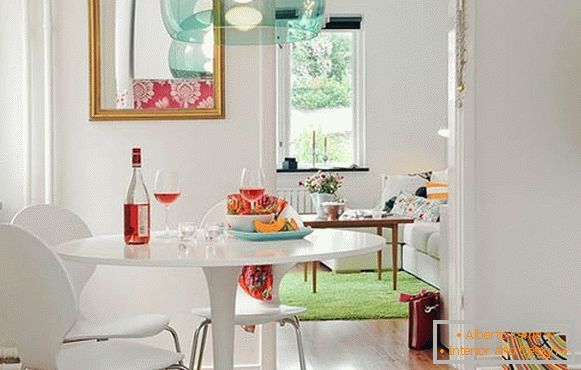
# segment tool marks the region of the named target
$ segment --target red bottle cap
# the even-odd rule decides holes
[[[141,165],[141,148],[133,148],[132,151],[132,165],[135,167],[140,167]]]

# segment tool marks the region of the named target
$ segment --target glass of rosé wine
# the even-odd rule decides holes
[[[251,211],[254,211],[255,207],[255,203],[263,197],[265,190],[265,175],[263,169],[261,168],[256,169],[244,168],[241,175],[240,194],[246,201],[250,202],[251,206]]]
[[[171,237],[169,222],[169,210],[171,205],[178,199],[181,194],[179,184],[179,176],[176,171],[158,170],[156,173],[155,180],[154,197],[165,209],[165,232],[162,236],[167,238]]]

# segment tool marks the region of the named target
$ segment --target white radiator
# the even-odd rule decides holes
[[[310,195],[310,193],[303,188],[295,187],[297,188],[281,188],[277,189],[277,193],[278,197],[284,198],[301,214],[311,214],[315,212]]]

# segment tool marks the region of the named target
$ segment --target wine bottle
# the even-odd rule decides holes
[[[132,176],[127,188],[126,196],[124,206],[124,238],[126,244],[147,244],[150,239],[150,206],[149,195],[142,176],[141,167],[141,148],[133,148],[132,153]]]

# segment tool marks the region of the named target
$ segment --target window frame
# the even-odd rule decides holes
[[[365,65],[364,61],[365,49],[362,27],[358,29],[324,29],[320,32],[328,33],[347,32],[352,34],[352,92],[353,122],[353,147],[354,163],[361,168],[366,168],[366,156],[365,83]],[[278,45],[276,55],[277,74],[276,72],[277,106],[276,112],[277,120],[276,129],[277,141],[277,168],[281,169],[284,158],[289,156],[290,136],[290,96],[291,86],[290,45]],[[313,170],[312,166],[299,167],[298,171]],[[349,167],[341,167],[333,169],[349,169]]]

